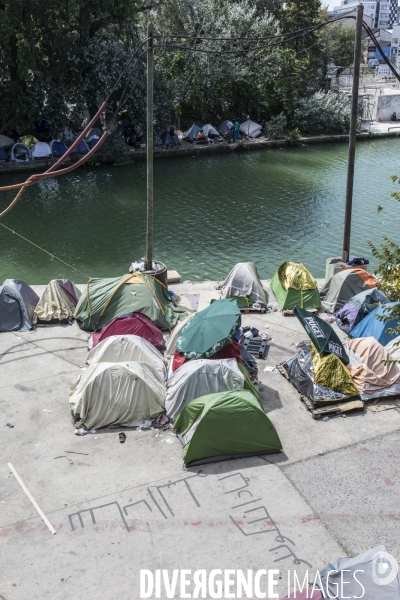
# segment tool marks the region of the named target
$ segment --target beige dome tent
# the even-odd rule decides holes
[[[48,284],[39,301],[35,309],[33,319],[34,324],[40,322],[51,323],[63,321],[69,321],[73,320],[76,306],[81,294],[78,288],[71,281],[63,279],[54,279]]]
[[[88,354],[86,362],[90,365],[105,362],[130,362],[135,361],[147,364],[153,367],[163,382],[165,375],[165,362],[161,353],[149,342],[145,339],[139,336],[131,334],[125,335],[117,335],[106,338],[91,350]]]
[[[192,400],[208,394],[229,391],[244,389],[244,377],[238,366],[236,359],[200,359],[196,360],[191,360],[182,365],[168,380],[167,388],[166,403],[165,403],[167,415],[172,419],[176,419],[181,410]]]
[[[135,362],[115,363],[104,362],[93,365],[88,368],[71,388],[70,397],[70,407],[77,428],[84,427],[88,429],[103,427],[108,425],[137,426],[163,412],[165,400],[165,386],[153,368],[147,364]]]

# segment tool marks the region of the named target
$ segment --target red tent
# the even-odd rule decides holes
[[[132,312],[118,317],[114,319],[99,331],[92,334],[89,339],[88,344],[89,350],[93,348],[103,340],[110,336],[131,334],[139,336],[145,339],[155,346],[160,347],[164,347],[164,341],[162,333],[153,323],[148,317],[140,313]]]
[[[239,362],[243,364],[243,361],[240,354],[240,350],[243,346],[234,340],[233,342],[229,344],[220,350],[216,353],[208,357],[210,359],[217,359],[215,360],[224,359],[235,358]],[[190,359],[185,358],[184,354],[179,352],[175,351],[173,359],[172,369],[173,373],[175,371],[186,362],[190,360]]]

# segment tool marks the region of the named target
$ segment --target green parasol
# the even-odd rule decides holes
[[[213,355],[227,345],[241,325],[241,312],[235,299],[224,299],[213,302],[210,306],[196,314],[182,327],[181,331],[176,343],[176,348],[179,352],[183,353],[186,358],[195,359],[206,358]]]
[[[302,308],[296,306],[293,310],[293,312],[300,321],[318,352],[323,355],[332,353],[339,357],[346,366],[349,362],[349,359],[344,349],[343,345],[338,336],[328,322]]]

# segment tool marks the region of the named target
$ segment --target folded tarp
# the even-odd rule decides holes
[[[69,402],[76,428],[84,427],[88,429],[103,427],[108,425],[137,426],[159,414],[164,411],[165,387],[159,376],[152,367],[146,364],[137,362],[113,363],[104,362],[93,365],[83,372],[71,389]]]
[[[48,284],[37,305],[34,312],[33,322],[50,322],[71,321],[74,317],[74,313],[81,294],[81,293],[74,283],[69,280],[61,279],[54,279]]]
[[[400,393],[400,371],[397,365],[393,363],[386,363],[392,359],[388,351],[373,337],[365,337],[351,340],[348,344],[350,363],[348,367],[351,374],[352,378],[360,393],[362,400],[369,400],[384,396],[396,395]]]
[[[227,298],[234,297],[247,298],[251,299],[253,303],[258,303],[265,308],[268,302],[268,297],[266,292],[263,288],[259,278],[256,266],[251,262],[244,262],[242,263],[237,263],[223,282],[218,285],[216,289],[221,291],[221,298]]]
[[[248,119],[240,125],[239,129],[240,131],[241,132],[249,137],[256,137],[260,135],[262,128],[262,126]]]
[[[190,360],[180,367],[170,378],[167,385],[166,408],[167,415],[174,420],[182,409],[192,400],[208,394],[236,390],[242,390],[244,387],[244,377],[235,359],[226,359],[218,360],[201,359],[197,360]]]
[[[6,279],[0,289],[0,332],[21,331],[27,331],[31,329],[33,325],[33,316],[35,307],[39,300],[38,296],[29,285],[22,281],[14,279]]]
[[[102,362],[130,362],[134,361],[147,364],[154,368],[162,381],[164,381],[166,364],[162,354],[148,341],[136,335],[117,335],[108,337],[101,342],[89,352],[86,361],[90,366]]]

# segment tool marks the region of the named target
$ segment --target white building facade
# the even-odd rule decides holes
[[[359,0],[342,0],[340,6],[336,6],[329,14],[333,16],[353,10],[355,10],[358,4],[363,4],[364,8],[364,14],[372,19],[373,19],[373,28],[386,28],[391,27],[398,21],[398,0],[364,0],[360,2]]]

